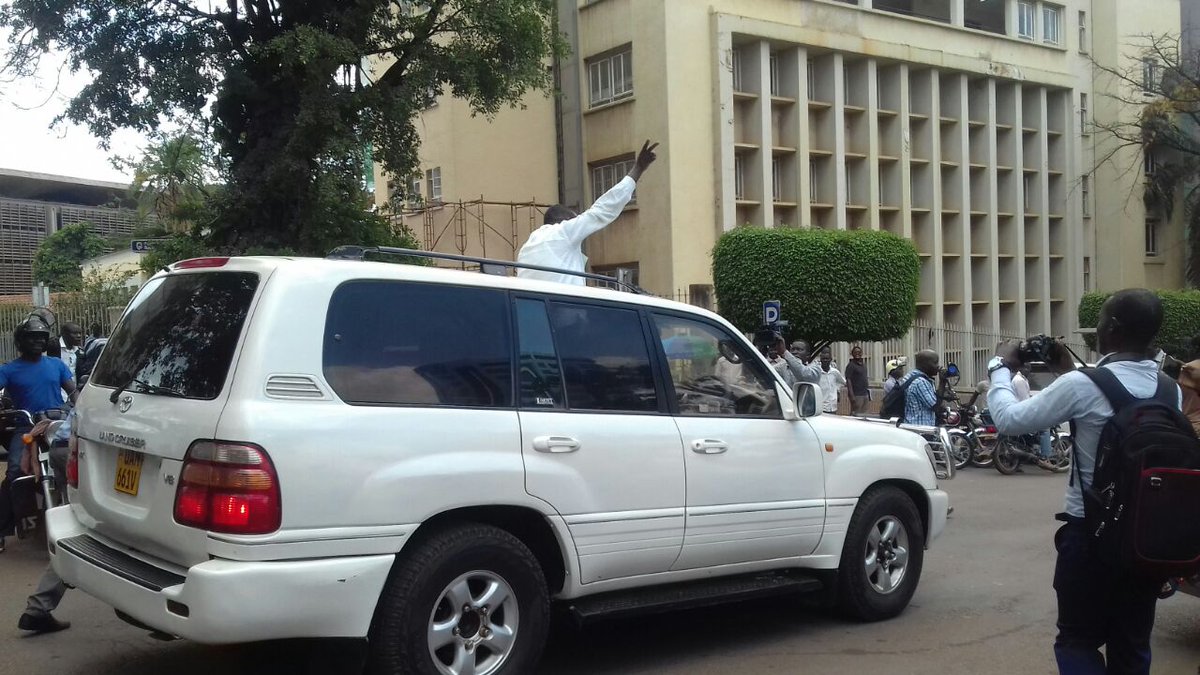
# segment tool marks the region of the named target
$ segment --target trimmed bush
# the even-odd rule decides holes
[[[1162,301],[1164,310],[1164,321],[1155,344],[1175,358],[1187,361],[1200,357],[1200,291],[1194,290],[1175,291],[1171,290],[1155,291]],[[1093,292],[1083,295],[1079,307],[1079,323],[1082,328],[1093,328],[1097,327],[1101,306],[1113,294],[1109,292]],[[1087,335],[1086,338],[1089,348],[1096,349],[1095,335]]]
[[[919,285],[920,259],[913,243],[884,231],[842,231],[811,229],[768,229],[744,227],[725,233],[713,249],[713,271],[715,290],[721,314],[743,331],[753,331],[761,325],[763,301],[781,300],[783,318],[790,323],[790,337],[818,341],[876,341],[900,337],[908,331],[915,317],[915,306]]]

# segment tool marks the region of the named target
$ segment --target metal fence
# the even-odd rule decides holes
[[[56,302],[49,308],[56,316],[59,330],[65,322],[74,322],[79,324],[87,334],[95,330],[104,335],[109,335],[125,307],[124,303],[99,302],[94,300],[61,300]],[[35,308],[32,304],[0,304],[0,364],[17,357],[17,352],[12,338],[15,327],[27,318]]]

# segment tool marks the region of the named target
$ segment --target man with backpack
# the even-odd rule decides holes
[[[991,384],[988,401],[995,424],[1002,434],[1028,434],[1069,421],[1073,427],[1074,457],[1064,512],[1055,517],[1064,522],[1054,537],[1058,554],[1053,584],[1058,600],[1058,634],[1053,648],[1061,675],[1145,675],[1151,667],[1150,639],[1158,594],[1166,578],[1193,567],[1200,556],[1200,519],[1194,494],[1200,474],[1200,443],[1180,411],[1180,391],[1174,382],[1159,373],[1150,347],[1164,319],[1161,301],[1150,290],[1126,289],[1111,296],[1102,307],[1096,334],[1099,351],[1104,355],[1097,368],[1076,371],[1071,353],[1056,342],[1050,350],[1048,365],[1063,375],[1033,398],[1019,403],[1012,384],[1013,372],[1021,367],[1018,344],[1002,343],[989,366]]]
[[[922,350],[915,355],[914,361],[915,369],[886,393],[881,405],[880,417],[886,419],[898,418],[898,424],[905,424],[925,426],[936,426],[939,400],[933,379],[939,372],[939,355],[931,350]]]

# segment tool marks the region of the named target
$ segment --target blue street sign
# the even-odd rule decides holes
[[[774,325],[781,319],[781,302],[777,300],[768,300],[763,303],[763,321],[765,325]]]
[[[154,240],[132,240],[130,246],[132,252],[139,253],[151,251],[154,246]]]

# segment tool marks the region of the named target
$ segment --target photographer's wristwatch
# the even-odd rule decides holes
[[[987,373],[990,378],[993,373],[999,370],[1008,368],[1008,366],[1000,356],[995,356],[989,363]]]

